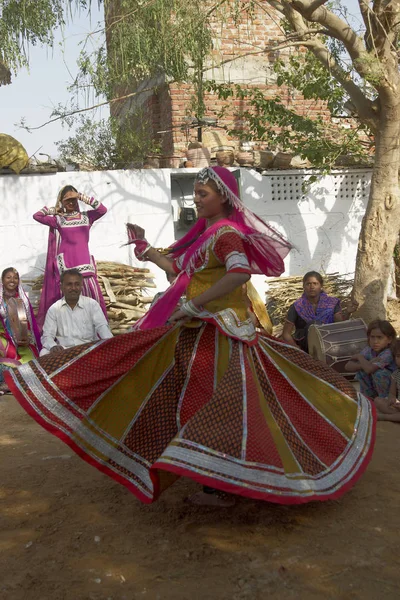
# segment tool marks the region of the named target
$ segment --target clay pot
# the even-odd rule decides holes
[[[273,163],[273,167],[275,168],[282,169],[286,169],[290,168],[291,163],[293,156],[293,154],[282,152],[278,152],[275,156]]]
[[[254,163],[254,156],[252,151],[239,151],[237,154],[237,161],[240,166],[252,166]]]
[[[265,150],[261,150],[259,151],[260,157],[260,168],[265,169],[271,167],[273,163],[274,159],[275,156],[273,152]]]
[[[216,152],[216,160],[218,165],[221,166],[229,166],[233,165],[234,161],[234,152],[231,150],[227,151],[220,151]]]
[[[202,147],[200,148],[194,148],[186,150],[186,156],[189,161],[197,168],[201,168],[209,166],[211,158],[210,152],[208,148]]]

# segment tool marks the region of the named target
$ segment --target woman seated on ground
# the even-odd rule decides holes
[[[346,363],[345,370],[349,372],[356,372],[356,378],[360,384],[360,392],[371,399],[382,398],[386,398],[389,394],[392,378],[392,374],[396,368],[396,363],[392,351],[392,347],[396,339],[396,332],[393,327],[388,321],[379,319],[370,323],[367,330],[368,345],[358,354],[351,357],[351,360]]]
[[[353,301],[345,310],[342,310],[339,298],[328,296],[323,290],[323,279],[320,273],[314,271],[310,271],[303,276],[303,295],[290,306],[288,312],[283,330],[282,336],[284,340],[291,345],[299,347],[306,352],[308,352],[308,329],[311,324],[327,324],[335,322],[347,320],[354,311],[357,310],[358,304]]]
[[[39,355],[40,347],[41,349],[39,332],[30,302],[20,283],[19,275],[15,268],[9,267],[3,271],[0,284],[0,396],[8,392],[8,388],[4,381],[3,372],[4,367],[14,366],[18,366],[31,360]],[[10,324],[9,313],[9,302],[11,298],[20,298],[22,303],[25,314],[28,332],[28,339],[23,341],[16,339]]]

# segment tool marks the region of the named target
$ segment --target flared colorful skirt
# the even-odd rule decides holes
[[[266,335],[259,335],[256,343],[250,346],[221,334],[213,324],[203,323],[198,328],[177,325],[130,333],[97,343],[80,346],[35,360],[5,374],[8,384],[18,401],[42,426],[65,442],[81,457],[118,482],[124,485],[144,503],[151,503],[180,476],[186,476],[204,485],[251,498],[286,504],[337,498],[352,486],[367,466],[373,449],[375,430],[375,413],[371,401],[355,391],[350,383],[323,363],[315,361],[303,352]]]

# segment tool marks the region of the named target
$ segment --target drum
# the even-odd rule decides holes
[[[361,319],[355,319],[346,321],[322,325],[310,325],[308,333],[308,346],[310,355],[332,367],[336,371],[350,379],[354,379],[354,374],[345,371],[344,366],[354,354],[360,353],[367,344],[367,328],[365,322]]]
[[[28,334],[28,322],[24,304],[21,298],[9,298],[7,301],[7,309],[8,319],[15,343],[18,345],[26,345],[29,339]]]

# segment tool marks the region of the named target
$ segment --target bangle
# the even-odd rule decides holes
[[[203,311],[203,307],[196,307],[193,302],[194,301],[190,300],[183,304],[180,308],[184,313],[191,317],[195,317],[200,315]]]
[[[135,251],[135,253],[136,258],[140,261],[144,261],[146,260],[146,256],[145,256],[147,253],[152,247],[148,242],[146,246],[143,250],[140,251],[136,246],[134,253]]]

